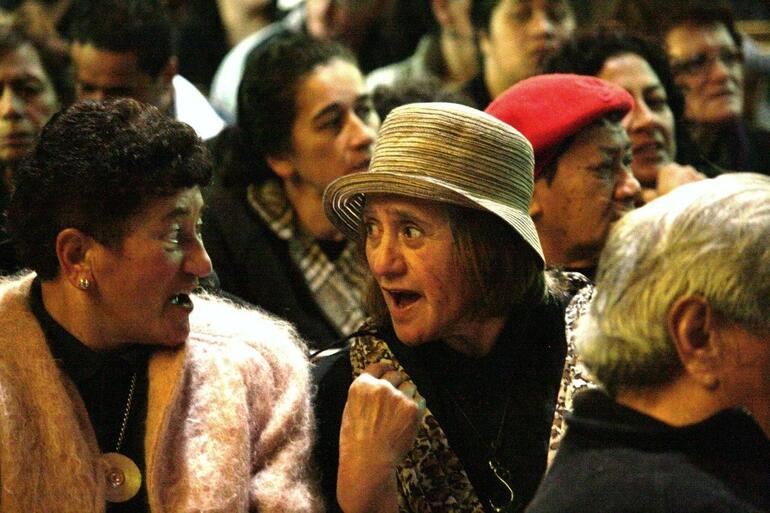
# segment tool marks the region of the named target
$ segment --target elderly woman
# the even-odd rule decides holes
[[[545,469],[547,443],[564,357],[563,297],[546,284],[542,251],[527,209],[532,196],[532,147],[517,130],[475,109],[453,104],[408,104],[393,110],[384,123],[369,172],[342,177],[328,186],[324,198],[328,218],[361,248],[372,275],[371,303],[374,317],[353,339],[351,349],[320,361],[318,369],[319,455],[326,497],[347,513],[363,511],[459,512],[518,511],[528,502]]]
[[[208,183],[212,169],[203,145],[189,126],[170,119],[156,109],[130,100],[117,100],[102,104],[81,103],[52,118],[27,162],[16,175],[16,189],[9,208],[9,226],[20,251],[23,264],[35,271],[0,282],[0,463],[2,511],[37,511],[104,512],[108,502],[110,511],[152,512],[167,511],[292,512],[313,511],[316,503],[305,470],[312,434],[312,417],[309,410],[307,365],[292,328],[260,312],[247,310],[195,293],[199,279],[212,270],[199,234],[203,204],[200,188]]]
[[[203,236],[223,289],[292,322],[312,347],[325,346],[354,331],[365,317],[362,305],[366,270],[355,257],[355,245],[348,243],[323,214],[322,195],[326,186],[337,177],[367,169],[379,121],[352,53],[337,44],[321,42],[307,36],[286,36],[273,41],[265,50],[250,54],[239,92],[239,123],[222,134],[212,145],[219,179],[208,196]]]
[[[770,512],[770,255],[770,178],[749,173],[727,175],[682,187],[623,218],[614,229],[602,254],[595,296],[577,331],[578,350],[603,389],[578,394],[565,438],[549,472],[530,507],[528,513],[573,512]]]
[[[675,85],[663,50],[656,44],[640,37],[626,34],[617,28],[603,27],[593,32],[582,34],[555,54],[548,67],[550,72],[593,75],[623,88],[631,94],[635,104],[624,119],[624,125],[631,140],[633,157],[631,168],[642,186],[643,199],[647,201],[667,192],[679,185],[704,178],[699,169],[709,175],[717,175],[719,170],[700,157],[683,124],[684,99]]]

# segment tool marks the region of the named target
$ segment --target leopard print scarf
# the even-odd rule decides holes
[[[399,506],[400,513],[484,513],[484,509],[474,490],[466,473],[457,457],[449,446],[446,436],[432,412],[427,408],[413,446],[402,461],[397,467],[397,476],[400,489]],[[386,361],[410,379],[384,340],[370,333],[353,339],[350,354],[354,378],[358,377],[367,366],[373,363]]]

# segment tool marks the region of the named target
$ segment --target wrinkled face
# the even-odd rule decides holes
[[[641,188],[630,170],[631,154],[629,138],[620,123],[606,122],[591,126],[578,133],[571,145],[558,161],[555,175],[550,185],[544,177],[536,179],[531,212],[544,248],[547,264],[551,266],[563,265],[572,266],[578,263],[595,264],[612,224],[633,207]]]
[[[165,88],[162,77],[154,78],[139,68],[138,59],[135,52],[118,52],[97,48],[90,44],[74,42],[71,48],[71,54],[75,67],[76,78],[75,82],[77,99],[100,101],[110,97],[128,97],[144,103],[150,104],[162,109],[166,107],[164,98]]]
[[[28,43],[0,56],[0,85],[2,92],[0,99],[0,163],[15,163],[31,150],[44,125],[59,108],[59,102],[51,81],[45,71],[36,50]]]
[[[634,100],[634,108],[623,121],[631,140],[633,156],[632,169],[637,179],[642,183],[654,186],[660,167],[674,161],[676,152],[674,117],[667,101],[667,94],[657,75],[646,60],[636,54],[627,53],[611,57],[605,61],[603,68],[597,76],[622,87],[632,95]]]
[[[721,123],[741,117],[743,108],[743,59],[741,51],[724,25],[698,27],[690,25],[683,25],[670,30],[665,39],[668,55],[677,85],[681,88],[685,96],[685,118],[698,123]]]
[[[571,8],[566,0],[501,0],[492,12],[488,32],[480,33],[481,49],[485,59],[485,66],[493,69],[495,74],[505,78],[506,85],[503,89],[519,81],[542,72],[545,60],[552,54],[571,36],[575,29],[575,19]]]
[[[428,341],[458,337],[474,337],[477,326],[469,319],[476,296],[458,268],[457,253],[447,211],[441,204],[429,201],[388,195],[368,195],[363,217],[366,234],[365,252],[369,267],[381,291],[390,314],[396,334],[407,345],[417,345]]]
[[[346,61],[335,59],[328,63],[315,67],[298,90],[296,102],[296,116],[292,131],[292,149],[290,155],[273,159],[294,170],[292,180],[300,181],[314,189],[319,202],[327,185],[340,176],[368,169],[372,149],[379,126],[379,119],[366,90],[362,75],[356,66]]]
[[[212,272],[211,262],[200,238],[200,223],[203,202],[199,187],[181,190],[171,196],[154,200],[133,219],[120,248],[110,248],[97,242],[89,251],[88,257],[93,281],[92,289],[96,295],[95,311],[92,316],[100,325],[105,343],[111,345],[133,343],[172,346],[182,344],[187,338],[190,330],[189,317],[193,307],[190,295],[198,284],[198,279]]]

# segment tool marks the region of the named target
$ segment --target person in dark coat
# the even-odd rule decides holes
[[[324,188],[336,177],[366,170],[380,123],[353,55],[336,43],[322,42],[304,34],[277,38],[266,51],[255,51],[250,55],[239,93],[239,122],[211,143],[216,169],[215,185],[206,193],[208,208],[204,215],[203,236],[223,290],[291,321],[313,347],[325,346],[353,332],[364,318],[362,306],[365,269],[355,256],[355,248],[324,216],[321,199]]]
[[[770,253],[766,248],[770,232],[770,178],[755,173],[733,173],[683,186],[629,214],[617,223],[602,253],[594,296],[588,313],[579,320],[576,335],[578,354],[601,387],[576,395],[573,414],[567,416],[567,430],[554,462],[526,513],[633,512],[637,513],[726,512],[756,513],[770,511]]]

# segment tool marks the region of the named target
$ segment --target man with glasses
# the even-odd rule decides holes
[[[744,69],[740,35],[735,28],[729,9],[700,4],[688,6],[672,16],[664,33],[664,41],[675,81],[685,95],[685,109],[684,116],[692,137],[704,159],[724,170],[750,170],[770,174],[770,159],[763,158],[770,150],[770,133],[747,126],[743,120],[744,88]]]

